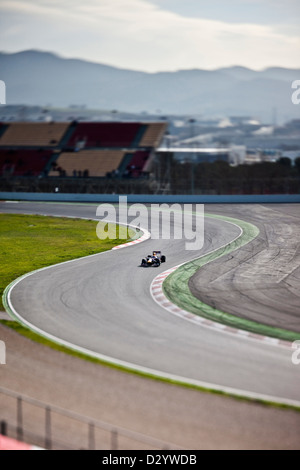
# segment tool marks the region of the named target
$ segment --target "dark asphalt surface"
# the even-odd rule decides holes
[[[189,286],[193,294],[205,303],[232,314],[268,325],[293,331],[300,332],[300,204],[293,205],[245,206],[240,205],[221,207],[215,206],[213,210],[220,213],[225,213],[231,216],[249,221],[260,229],[260,235],[252,242],[241,248],[235,253],[214,261],[197,272],[190,281]]]

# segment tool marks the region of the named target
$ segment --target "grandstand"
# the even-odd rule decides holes
[[[84,150],[77,152],[62,152],[53,165],[53,169],[49,172],[49,176],[57,176],[57,175],[78,177],[82,176],[97,177],[105,177],[109,173],[118,170],[119,167],[124,157],[124,151],[120,150]]]
[[[9,149],[0,149],[0,175],[5,177],[16,176],[38,176],[44,173],[44,169],[46,168],[53,156],[53,152],[50,150],[22,149],[17,150]]]
[[[2,177],[24,176],[75,177],[95,178],[116,177],[139,178],[150,170],[155,150],[160,143],[166,130],[167,123],[123,122],[74,122],[70,123],[56,122],[47,123],[25,122],[0,123],[0,173]]]
[[[166,131],[167,125],[168,124],[158,123],[152,123],[148,124],[143,136],[139,145],[141,147],[148,147],[157,148],[160,144]]]
[[[8,125],[6,129],[0,138],[0,146],[10,146],[17,147],[21,146],[26,147],[58,147],[69,125],[68,123],[35,123],[27,122],[19,123],[15,122]]]
[[[101,123],[78,123],[72,135],[67,143],[67,147],[75,147],[83,142],[86,148],[130,148],[134,145],[141,127],[140,123],[114,122],[105,123],[99,122]]]
[[[148,167],[149,163],[151,160],[149,151],[138,151],[136,152],[135,152],[127,167],[127,171],[129,172],[131,177],[139,177],[141,173],[148,171]]]

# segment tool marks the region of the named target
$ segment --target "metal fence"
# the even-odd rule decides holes
[[[48,404],[4,388],[0,386],[0,434],[49,450],[70,450],[74,449],[91,450],[171,450],[178,450],[183,448],[173,444],[139,433],[84,416],[78,413],[61,408],[57,406]]]

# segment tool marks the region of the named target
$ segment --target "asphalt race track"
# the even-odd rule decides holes
[[[144,368],[176,376],[189,381],[204,382],[285,401],[291,400],[300,403],[300,366],[293,365],[291,359],[293,350],[250,340],[192,324],[167,312],[156,304],[150,295],[150,285],[155,276],[167,269],[194,258],[198,253],[184,251],[184,240],[157,241],[150,240],[125,249],[108,252],[57,266],[29,276],[16,285],[11,292],[11,301],[14,308],[25,320],[51,335],[99,354]],[[269,233],[275,238],[277,223],[284,217],[293,220],[287,240],[297,241],[299,225],[299,206],[241,206],[224,205],[220,206],[206,206],[206,212],[232,216],[257,224],[261,230],[260,239],[264,250],[268,248]],[[259,269],[252,260],[250,273],[248,260],[245,264],[248,279],[253,287],[251,296],[243,295],[243,284],[226,296],[217,295],[221,288],[215,290],[217,304],[224,312],[240,308],[249,319],[252,311],[262,318],[264,307],[268,318],[273,305],[262,302],[260,289],[266,288],[262,281],[258,285],[254,279]],[[34,203],[1,203],[0,212],[24,213],[95,218],[97,205],[50,204]],[[207,219],[205,225],[205,244],[199,255],[206,253],[229,242],[238,236],[239,230],[236,226],[217,219]],[[286,309],[289,324],[299,324],[298,317],[300,306],[297,302],[296,281],[292,282],[293,298],[290,304],[288,288],[285,297],[284,284],[280,286],[280,305],[276,314],[276,323],[281,321],[280,312],[284,317]],[[154,249],[161,249],[167,257],[167,263],[156,269],[143,269],[138,267],[142,258]],[[209,275],[220,283],[220,261],[210,264]],[[272,272],[272,264],[278,272],[278,257],[268,257],[265,251],[264,256],[268,266],[268,272]],[[198,296],[207,296],[207,285],[202,293],[199,278],[192,281]],[[238,277],[242,278],[244,273],[242,263],[236,265]],[[293,255],[291,274],[298,273],[295,259]],[[241,256],[238,251],[231,254],[233,258]],[[283,273],[279,280],[284,281],[287,276]],[[268,217],[274,210],[278,216]],[[231,284],[233,278],[237,283],[237,277],[231,275]],[[226,285],[231,286],[227,276]],[[253,257],[259,252],[254,250]],[[273,304],[277,302],[273,297]]]
[[[290,205],[252,206],[250,211],[247,206],[231,206],[225,209],[227,213],[240,219],[244,218],[260,228],[260,235],[251,243],[239,249],[235,256],[230,255],[205,266],[195,274],[190,281],[189,286],[194,295],[204,302],[222,310],[226,305],[226,312],[251,320],[271,326],[293,331],[300,332],[300,244],[300,204]]]

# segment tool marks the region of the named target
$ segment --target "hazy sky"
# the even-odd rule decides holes
[[[224,66],[241,65],[256,69],[261,69],[273,65],[300,69],[300,0],[292,0],[112,0],[0,0],[0,51],[13,52],[28,49],[37,49],[55,52],[65,57],[81,58],[120,67],[151,72],[195,68],[211,69]]]

